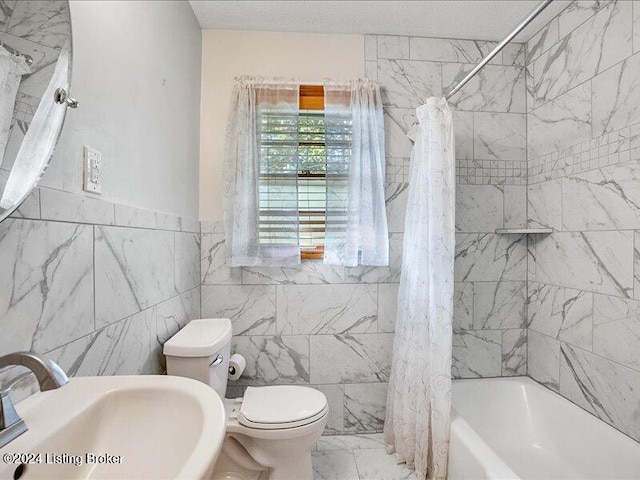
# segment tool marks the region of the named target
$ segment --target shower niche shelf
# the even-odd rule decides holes
[[[553,229],[549,228],[517,228],[513,229],[496,229],[495,232],[497,234],[549,234],[553,233]]]

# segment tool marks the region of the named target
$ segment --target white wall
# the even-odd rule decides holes
[[[339,78],[363,77],[364,73],[364,36],[358,35],[310,34],[203,30],[202,61],[201,150],[200,159],[200,218],[204,221],[222,220],[222,171],[226,124],[234,77],[243,74],[292,77],[299,78],[302,82],[317,83],[326,77]]]
[[[82,192],[82,145],[88,145],[102,152],[104,169],[102,198],[122,204],[196,218],[198,214],[198,179],[201,31],[189,4],[181,1],[83,1],[71,0],[74,56],[71,94],[81,102],[79,108],[69,113],[52,162],[40,185],[76,192]]]

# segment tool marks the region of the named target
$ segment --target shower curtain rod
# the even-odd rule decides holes
[[[454,95],[472,78],[520,32],[548,6],[553,0],[545,0],[537,6],[526,18],[522,20],[520,24],[506,37],[488,54],[484,57],[480,63],[471,71],[452,89],[445,95],[445,99],[448,99]]]

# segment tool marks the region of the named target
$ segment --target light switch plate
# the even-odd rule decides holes
[[[91,193],[101,194],[101,183],[102,161],[102,157],[100,152],[87,146],[84,146],[84,190]]]

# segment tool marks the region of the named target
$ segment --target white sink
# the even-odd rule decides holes
[[[30,429],[0,450],[0,479],[13,478],[19,463],[6,463],[5,454],[33,454],[32,463],[26,465],[21,480],[36,479],[148,479],[181,478],[198,479],[209,478],[223,442],[225,431],[224,405],[214,390],[199,382],[187,378],[167,376],[117,376],[111,377],[82,377],[70,379],[68,384],[56,390],[37,393],[15,406],[17,411]],[[110,460],[118,463],[87,463],[87,454],[100,455],[111,455]],[[65,463],[52,464],[54,454]]]

